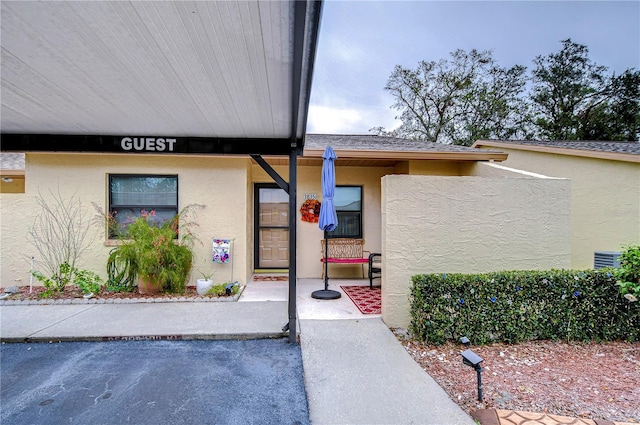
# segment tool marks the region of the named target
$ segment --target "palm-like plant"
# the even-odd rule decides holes
[[[154,212],[142,211],[142,215],[128,225],[127,234],[121,237],[121,244],[111,252],[107,266],[110,271],[110,280],[125,286],[137,281],[141,292],[150,291],[156,292],[164,290],[172,292],[184,292],[193,261],[192,248],[194,237],[189,228],[195,224],[192,222],[180,223],[180,217],[193,210],[194,206],[188,206],[172,219],[159,224],[153,222]]]

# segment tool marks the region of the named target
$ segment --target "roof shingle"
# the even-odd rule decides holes
[[[389,151],[400,152],[404,151],[417,152],[423,151],[428,152],[463,152],[465,153],[478,152],[479,150],[475,148],[416,140],[387,137],[372,135],[357,135],[307,134],[305,140],[305,148],[314,149],[323,149],[327,146],[331,146],[333,149],[381,151]]]
[[[551,148],[561,148],[566,149],[616,153],[620,153],[636,155],[640,155],[640,142],[608,141],[560,141],[556,140],[552,141],[531,141],[509,140],[481,140],[475,143],[481,145],[485,142],[497,142],[502,144],[506,144],[528,146],[535,146]]]

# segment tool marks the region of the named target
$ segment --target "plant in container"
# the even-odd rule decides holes
[[[180,218],[200,205],[190,205],[170,220],[158,223],[154,221],[155,211],[141,211],[141,215],[132,222],[127,224],[126,233],[119,237],[121,244],[112,251],[109,259],[108,268],[115,272],[109,278],[115,280],[111,284],[118,285],[118,277],[125,281],[137,280],[138,290],[140,294],[155,293],[162,291],[184,292],[191,269],[193,258],[192,246],[194,238],[189,228],[194,222],[181,222]]]
[[[198,270],[202,277],[202,278],[196,280],[196,291],[198,295],[206,295],[209,290],[213,285],[212,276],[216,273],[212,271],[212,272],[208,273],[204,272],[200,270]]]

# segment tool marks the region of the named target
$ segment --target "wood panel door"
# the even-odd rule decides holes
[[[289,195],[283,190],[273,185],[257,185],[255,190],[256,198],[256,233],[257,238],[256,249],[256,268],[268,268],[287,269],[289,265],[289,218],[288,214],[289,206]]]

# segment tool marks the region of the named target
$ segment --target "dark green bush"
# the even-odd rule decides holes
[[[498,342],[515,343],[528,340],[549,339],[553,340],[602,341],[620,340],[635,341],[640,340],[640,303],[627,300],[622,296],[610,271],[596,271],[552,270],[548,271],[510,271],[482,274],[437,274],[417,275],[412,277],[411,298],[411,317],[410,332],[418,340],[439,344],[467,335],[475,345]]]
[[[629,246],[621,253],[620,260],[620,267],[612,270],[612,272],[617,279],[617,284],[619,287],[621,294],[631,301],[637,301],[640,297],[640,245],[635,246]]]

